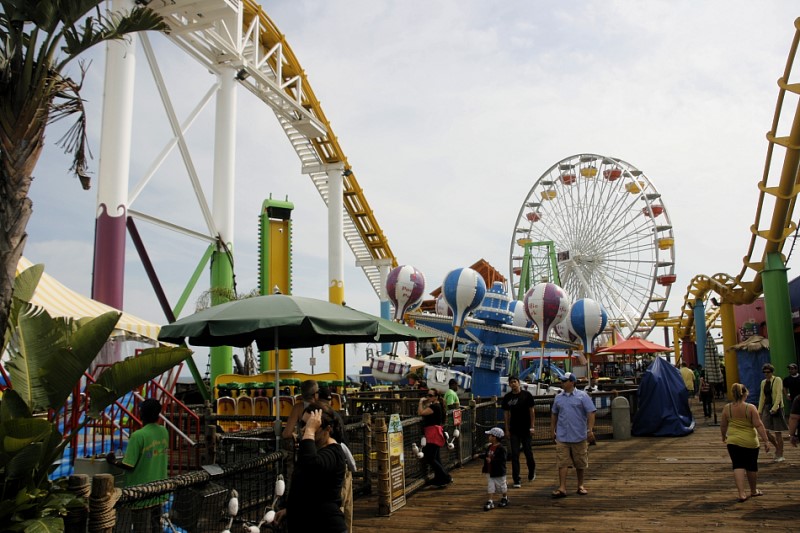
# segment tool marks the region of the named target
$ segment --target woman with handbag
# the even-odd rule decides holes
[[[784,445],[782,436],[782,432],[788,430],[788,426],[784,416],[783,401],[784,397],[782,379],[774,374],[774,366],[766,362],[761,368],[765,378],[761,383],[758,410],[763,423],[768,433],[769,440],[775,447],[775,453],[774,462],[783,462]]]
[[[418,407],[418,415],[422,417],[422,426],[426,442],[422,450],[425,462],[430,466],[434,473],[432,484],[438,488],[443,488],[452,482],[452,478],[446,471],[441,463],[440,456],[440,448],[446,444],[442,425],[444,421],[444,405],[437,389],[428,389],[426,396],[421,398]]]

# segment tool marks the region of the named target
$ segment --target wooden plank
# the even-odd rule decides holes
[[[427,533],[451,531],[563,531],[630,531],[634,532],[695,531],[800,531],[800,449],[791,447],[786,440],[785,463],[775,463],[761,450],[759,462],[759,487],[766,495],[738,504],[729,458],[718,427],[703,418],[701,406],[693,405],[698,427],[693,434],[677,438],[633,438],[627,441],[605,440],[590,448],[590,463],[585,482],[589,495],[577,496],[574,471],[568,474],[568,498],[554,500],[549,495],[557,486],[554,445],[534,447],[538,478],[532,482],[523,481],[522,489],[511,489],[509,464],[509,507],[485,512],[482,508],[486,500],[486,480],[480,472],[481,464],[476,460],[453,472],[454,483],[444,490],[424,489],[409,497],[406,506],[388,517],[377,517],[377,499],[373,496],[356,500],[354,533],[423,531]],[[522,456],[523,479],[526,471]]]

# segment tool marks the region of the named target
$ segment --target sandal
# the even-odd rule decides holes
[[[576,494],[581,495],[588,495],[588,491],[583,487],[579,487],[576,492]]]
[[[756,497],[763,496],[764,494],[761,490],[757,489],[756,491],[750,494],[750,497]]]
[[[747,501],[748,497],[744,497],[746,498],[737,498],[737,500],[735,500],[739,503],[742,503],[746,501]]]
[[[556,490],[551,493],[552,498],[556,499],[559,498],[563,498],[567,497],[567,493],[564,491],[560,490]]]

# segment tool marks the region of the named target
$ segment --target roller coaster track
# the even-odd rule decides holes
[[[761,276],[768,254],[781,253],[785,243],[797,230],[797,225],[791,220],[800,186],[800,99],[796,104],[795,114],[788,135],[780,137],[777,132],[787,93],[800,97],[800,82],[790,83],[790,78],[800,40],[800,17],[794,21],[796,32],[790,49],[784,74],[778,81],[779,92],[772,126],[767,134],[768,146],[763,175],[758,185],[759,197],[754,224],[750,227],[751,239],[740,273],[735,277],[721,273],[711,276],[699,275],[692,279],[685,295],[678,330],[680,338],[690,335],[694,324],[693,306],[697,300],[705,300],[712,292],[720,295],[722,303],[741,304],[751,303],[761,295],[763,289]],[[776,148],[784,150],[783,164],[777,178],[771,164]],[[706,315],[706,323],[717,318],[715,313],[712,317]]]
[[[381,293],[380,263],[397,266],[397,262],[323,110],[312,89],[305,73],[281,32],[255,0],[154,0],[149,6],[163,16],[170,27],[169,39],[216,73],[226,67],[238,71],[237,80],[272,109],[301,162],[301,172],[308,174],[326,205],[328,201],[328,170],[339,168],[343,170],[343,190],[345,213],[343,224],[344,238],[377,294]]]

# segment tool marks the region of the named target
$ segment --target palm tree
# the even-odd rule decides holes
[[[85,71],[83,63],[79,65],[79,76],[76,80],[68,75],[67,68],[85,51],[95,45],[109,40],[122,39],[130,33],[148,30],[169,30],[162,17],[143,5],[137,5],[128,14],[105,16],[101,11],[102,0],[0,0],[0,136],[0,289],[0,331],[6,331],[11,306],[16,266],[22,254],[27,237],[26,227],[32,212],[32,203],[28,195],[33,178],[32,174],[44,146],[45,131],[48,124],[66,117],[77,116],[76,120],[58,144],[74,158],[71,170],[79,179],[83,188],[88,190],[86,118],[84,106],[79,94]],[[146,0],[136,0],[136,4],[148,4]]]

